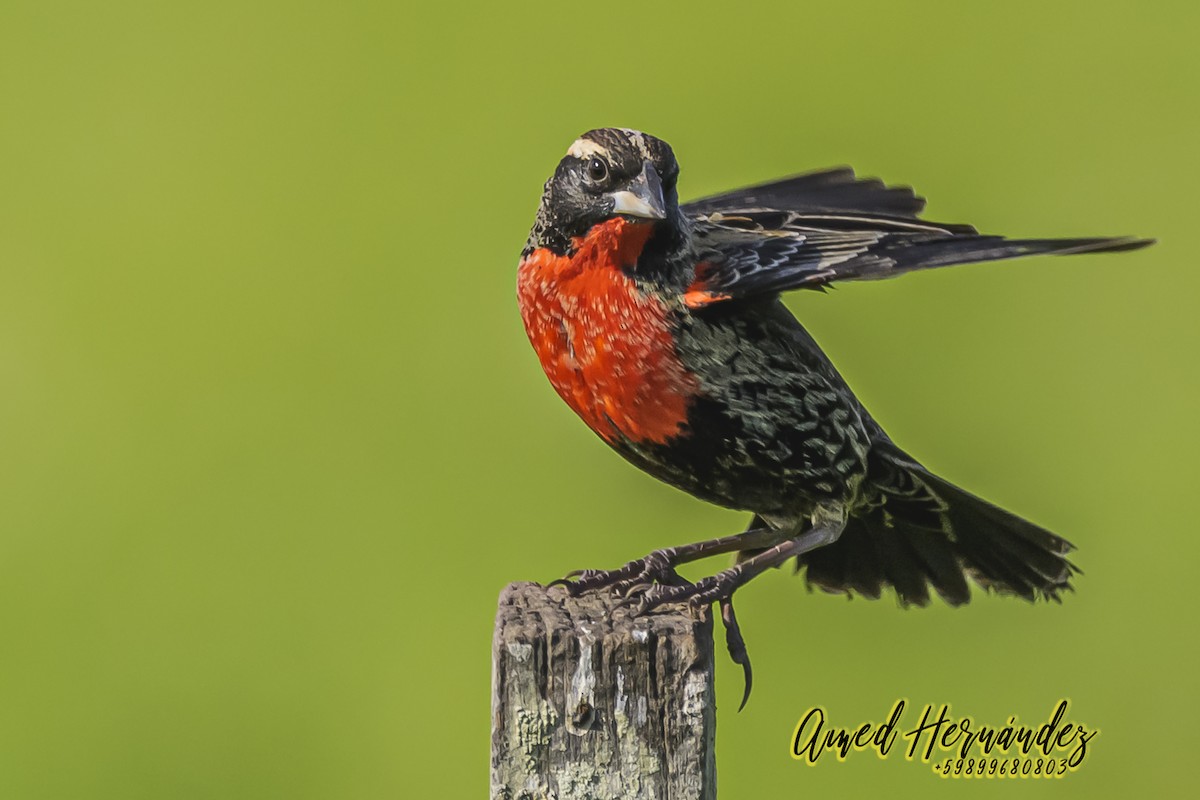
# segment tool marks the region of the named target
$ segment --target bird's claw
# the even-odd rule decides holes
[[[548,589],[558,586],[564,587],[571,596],[576,596],[575,583],[571,578],[575,577],[574,573],[568,573],[568,575],[558,579],[553,580],[546,584],[545,588]]]
[[[613,607],[613,611],[624,610],[628,612],[630,616],[635,617],[640,616],[645,610],[645,594],[649,588],[648,586],[636,586],[623,595]]]
[[[597,577],[607,575],[603,571],[588,569],[577,569],[569,572],[561,578],[551,581],[546,585],[546,589],[558,586],[564,586],[570,595],[574,597],[592,588],[589,584],[595,581]]]
[[[646,604],[645,610],[652,610],[660,606],[670,604],[688,604],[691,608],[696,609],[708,606],[715,602],[726,600],[731,596],[733,587],[727,586],[722,573],[702,579],[694,583],[656,584],[652,586],[643,594]]]
[[[640,587],[660,583],[671,585],[683,585],[688,583],[677,572],[669,556],[664,551],[656,551],[640,559],[632,561],[617,569],[611,570],[574,570],[563,577],[551,582],[547,588],[554,586],[564,586],[573,597],[585,592],[610,588],[623,596]]]
[[[732,660],[743,667],[744,681],[744,692],[738,711],[742,710],[748,701],[751,692],[753,679],[751,663],[748,654],[732,604],[732,597],[721,600],[719,604],[723,623],[726,631],[726,642],[728,651]]]
[[[692,612],[697,612],[709,606],[719,598],[711,596],[711,592],[705,591],[707,583],[712,579],[705,579],[694,584],[678,577],[678,580],[670,583],[644,583],[632,586],[627,589],[619,607],[636,606],[635,616],[669,604],[686,605]]]

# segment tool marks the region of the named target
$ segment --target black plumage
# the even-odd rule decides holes
[[[578,139],[548,185],[524,256],[543,249],[568,260],[581,232],[615,217],[647,217],[654,229],[635,262],[623,268],[638,297],[662,307],[673,353],[690,379],[686,421],[665,441],[621,434],[608,442],[635,465],[699,498],[755,513],[747,534],[662,551],[610,572],[589,572],[571,586],[577,591],[609,585],[636,586],[644,607],[680,600],[727,602],[735,590],[760,572],[794,558],[810,584],[828,591],[878,598],[890,586],[904,605],[925,605],[934,593],[955,606],[969,601],[968,577],[986,589],[1031,599],[1060,597],[1075,570],[1066,557],[1073,548],[1065,539],[983,500],[932,473],[896,445],[865,409],[819,347],[778,298],[782,290],[818,289],[837,281],[885,278],[916,270],[1033,255],[1114,252],[1137,249],[1151,242],[1135,238],[1013,239],[979,233],[973,226],[919,220],[925,202],[910,189],[857,178],[849,167],[802,175],[679,204],[674,183],[679,169],[667,143],[636,131],[603,128]],[[680,583],[673,567],[704,555],[742,550],[737,566],[693,584]],[[623,347],[619,325],[612,346]],[[588,172],[605,175],[603,181],[582,177]]]

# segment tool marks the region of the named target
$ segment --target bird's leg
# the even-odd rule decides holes
[[[742,533],[655,551],[613,570],[584,570],[571,573],[565,578],[551,582],[549,586],[564,585],[574,596],[586,591],[615,587],[625,591],[636,588],[643,588],[658,583],[681,587],[690,585],[674,570],[677,566],[711,556],[746,549],[766,547],[778,543],[785,533],[763,525],[759,527],[753,527]]]
[[[799,535],[776,544],[726,570],[691,584],[681,585],[653,585],[629,599],[635,604],[635,615],[665,604],[687,602],[695,606],[702,606],[730,598],[736,590],[766,570],[780,565],[791,558],[835,542],[846,525],[845,510],[839,506],[822,506],[813,514],[811,527]]]

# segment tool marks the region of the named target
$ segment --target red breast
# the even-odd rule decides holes
[[[521,262],[518,271],[518,299],[525,328],[546,374],[556,391],[593,431],[610,443],[622,436],[634,441],[663,443],[679,433],[687,418],[688,407],[697,390],[697,380],[678,359],[669,322],[670,310],[661,300],[640,290],[624,270],[634,265],[653,229],[651,224],[629,222],[620,216],[593,227],[586,236],[574,240],[574,254],[562,257],[546,249],[537,249]]]

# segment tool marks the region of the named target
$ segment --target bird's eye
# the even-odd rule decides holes
[[[603,182],[608,176],[609,170],[607,163],[598,157],[594,157],[587,162],[586,171],[587,176],[592,182],[597,183]]]

